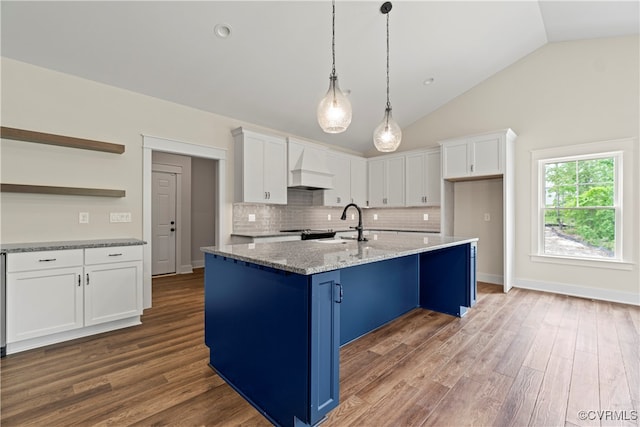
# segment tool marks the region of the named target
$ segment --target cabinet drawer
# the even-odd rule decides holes
[[[139,246],[122,246],[114,247],[92,248],[85,249],[85,264],[88,265],[102,264],[109,263],[142,260],[143,254],[143,247],[138,245]]]
[[[7,263],[6,267],[8,272],[31,271],[67,267],[82,266],[83,262],[83,249],[72,249],[70,250],[40,251],[34,252],[11,253],[7,254]]]

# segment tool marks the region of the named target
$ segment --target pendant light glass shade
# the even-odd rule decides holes
[[[317,117],[318,123],[324,132],[329,133],[340,133],[345,131],[351,123],[352,117],[352,110],[351,105],[348,99],[339,88],[337,76],[332,74],[330,77],[330,84],[326,95],[320,102],[317,109]]]
[[[374,144],[377,150],[381,152],[393,152],[399,147],[402,136],[402,132],[400,126],[393,120],[391,108],[386,108],[384,118],[382,122],[375,128],[373,135]]]
[[[387,100],[385,112],[383,120],[375,129],[373,133],[374,144],[377,150],[381,152],[393,152],[399,147],[402,136],[401,128],[392,117],[392,111],[389,94],[389,13],[392,8],[391,2],[384,2],[380,9],[381,13],[386,14],[386,90]]]
[[[329,88],[325,96],[320,102],[317,109],[317,122],[324,132],[334,134],[344,132],[350,124],[352,119],[352,110],[350,102],[343,92],[339,88],[338,81],[335,69],[335,0],[332,0],[332,70],[330,76]]]

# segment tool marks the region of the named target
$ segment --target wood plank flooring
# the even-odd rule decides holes
[[[322,426],[448,426],[479,425],[516,426],[580,426],[637,425],[640,402],[640,308],[518,289],[503,294],[500,287],[480,283],[478,304],[462,319],[418,309],[341,349],[341,402]],[[267,426],[271,424],[237,394],[208,367],[208,350],[203,342],[203,278],[201,270],[193,274],[153,279],[153,308],[145,311],[143,325],[12,355],[0,360],[0,425],[5,426],[37,425],[42,426],[94,425]],[[585,420],[579,411],[589,411]]]

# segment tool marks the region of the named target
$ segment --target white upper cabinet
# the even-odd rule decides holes
[[[367,163],[366,159],[333,151],[327,151],[327,165],[329,170],[333,176],[333,188],[317,192],[314,196],[314,204],[318,205],[343,207],[349,203],[355,203],[361,206],[366,206],[367,180]]]
[[[405,156],[406,180],[406,206],[440,206],[440,149],[433,149],[420,152],[410,153]]]
[[[404,156],[396,156],[394,157],[376,158],[368,160],[368,174],[369,202],[368,206],[373,207],[400,207],[405,205],[405,160]]]
[[[351,202],[355,203],[360,206],[366,206],[367,198],[367,161],[365,158],[351,157],[350,161],[351,185]]]
[[[235,141],[235,200],[239,202],[287,204],[287,163],[286,142],[284,138],[269,135],[261,134],[241,128],[231,131]]]
[[[328,189],[323,191],[324,195],[323,206],[343,206],[350,202],[351,194],[351,169],[349,157],[340,154],[336,152],[329,152],[327,155],[327,163],[329,171],[333,174],[333,189]]]
[[[505,162],[505,149],[506,139],[511,137],[509,132],[514,133],[510,130],[507,131],[448,140],[440,142],[442,149],[442,179],[472,179],[503,175]]]

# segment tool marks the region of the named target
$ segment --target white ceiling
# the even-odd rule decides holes
[[[327,90],[331,64],[331,1],[177,1],[45,2],[1,1],[1,55],[278,130],[282,132],[362,152],[372,149],[372,131],[382,118],[386,101],[385,52],[385,16],[378,11],[382,1],[336,1],[336,69],[342,89],[350,89],[354,120],[346,132],[335,136],[322,133],[315,119],[317,104]],[[404,128],[548,42],[639,34],[639,1],[395,1],[390,16],[391,101],[395,120]],[[233,33],[225,40],[214,35],[214,26],[221,22],[230,25]],[[422,83],[429,77],[436,79],[430,86]]]

